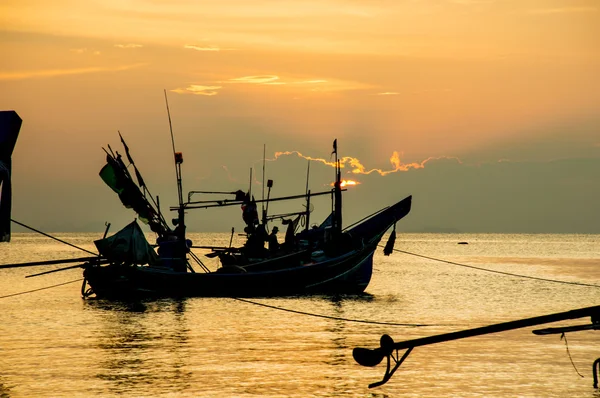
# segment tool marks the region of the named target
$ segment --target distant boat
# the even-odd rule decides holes
[[[469,243],[465,241],[458,242],[459,245],[465,245],[469,244]]]

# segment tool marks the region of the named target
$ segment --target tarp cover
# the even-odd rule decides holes
[[[107,238],[93,241],[102,256],[114,262],[121,262],[127,264],[135,264],[142,265],[146,264],[153,265],[157,265],[160,261],[158,256],[151,246],[150,246],[136,220],[134,221],[115,234]]]

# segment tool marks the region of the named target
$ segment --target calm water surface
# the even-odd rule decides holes
[[[26,279],[25,275],[62,266],[54,266],[0,270],[0,297],[71,281],[75,282],[54,288],[0,299],[0,397],[15,397],[397,397],[600,397],[592,385],[592,362],[600,356],[600,331],[586,331],[567,334],[569,351],[581,378],[572,365],[560,335],[534,336],[529,328],[416,348],[388,384],[372,390],[366,386],[382,378],[386,365],[366,369],[353,362],[352,349],[358,346],[375,348],[384,332],[398,341],[600,304],[600,289],[514,278],[398,253],[386,257],[377,252],[373,278],[365,296],[258,299],[252,301],[279,307],[342,318],[428,325],[419,327],[379,325],[318,318],[271,309],[232,299],[200,298],[123,303],[80,299],[81,269],[77,269]],[[600,235],[407,234],[397,239],[395,248],[479,267],[539,277],[600,285]],[[0,264],[80,256],[86,254],[36,234],[14,234],[11,244],[0,244]],[[97,234],[58,234],[60,238],[92,250]],[[229,244],[229,234],[192,235],[195,244]],[[554,326],[585,323],[588,318],[550,325]],[[208,268],[216,268],[216,259],[205,259]],[[460,241],[468,241],[469,245],[456,245]]]

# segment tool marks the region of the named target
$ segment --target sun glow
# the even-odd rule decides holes
[[[345,180],[345,179],[341,181],[340,186],[343,187],[351,186],[355,186],[359,184],[360,184],[360,182],[353,180]]]

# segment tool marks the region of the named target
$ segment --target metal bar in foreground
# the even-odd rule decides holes
[[[398,342],[394,342],[392,338],[388,335],[383,335],[380,340],[380,347],[375,349],[370,349],[357,347],[353,351],[353,356],[357,363],[364,366],[376,366],[385,358],[387,358],[387,367],[386,372],[382,381],[370,384],[369,388],[377,387],[386,383],[392,376],[414,347],[427,345],[471,337],[511,330],[564,320],[575,319],[590,316],[592,325],[600,326],[600,306],[592,306],[569,311],[551,314],[501,323],[470,329],[431,336]],[[398,350],[407,350],[402,358],[399,358]],[[391,363],[390,359],[394,360],[395,366],[390,370]]]

